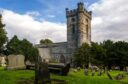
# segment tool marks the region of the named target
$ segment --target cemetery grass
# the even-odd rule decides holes
[[[91,73],[87,76],[84,75],[84,70],[79,71],[81,72],[75,72],[71,71],[67,77],[63,76],[59,77],[61,76],[55,75],[53,73],[52,78],[60,79],[61,80],[65,80],[69,83],[67,84],[128,84],[128,74],[124,76],[126,77],[122,80],[110,80],[106,74],[101,75],[103,76],[98,76],[98,72],[95,73],[95,76],[91,76]],[[111,71],[110,73],[113,78],[119,74],[123,74],[123,72],[119,71]]]
[[[96,75],[98,75],[98,73],[95,74],[95,76],[91,76],[91,74],[88,75],[90,76],[85,76],[84,74],[84,70],[82,70],[79,72],[74,72],[71,70],[68,75],[69,76],[61,76],[53,74],[51,74],[51,78],[53,79],[64,80],[69,83],[66,84],[128,84],[128,75],[126,75],[125,79],[121,80],[110,80],[107,76],[106,74],[103,74],[101,77]],[[34,76],[34,71],[32,70],[19,70],[7,71],[3,69],[5,68],[0,67],[0,84],[17,84],[17,80],[18,81],[22,79],[30,80],[31,79],[35,79],[33,78]],[[114,77],[120,73],[120,74],[124,73],[120,71],[112,71],[109,73],[113,76],[111,77]],[[34,84],[32,83],[25,83],[28,84]]]
[[[0,84],[17,84],[18,81],[22,79],[30,80],[31,77],[34,77],[34,71],[30,70],[4,70],[4,68],[0,67]]]

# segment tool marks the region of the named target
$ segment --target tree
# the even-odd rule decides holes
[[[7,50],[9,54],[13,54],[18,55],[16,54],[21,54],[25,56],[25,61],[30,60],[28,61],[35,62],[37,55],[38,57],[38,52],[37,48],[36,48],[31,44],[33,43],[30,43],[27,39],[19,40],[17,36],[15,35],[7,44]]]
[[[100,65],[104,65],[105,61],[102,60],[105,60],[106,56],[106,50],[101,46],[97,43],[92,42],[91,45],[90,53],[91,57],[90,55],[90,62],[93,64],[102,66]]]
[[[32,62],[35,62],[37,55],[38,57],[38,52],[37,48],[36,48],[31,44],[33,43],[30,43],[27,39],[23,39],[21,44],[22,46],[21,47],[24,57],[25,55],[25,60],[28,60]]]
[[[47,45],[53,43],[50,39],[41,39],[40,42],[40,44],[44,44]]]
[[[95,65],[97,65],[101,67],[101,66],[106,67],[104,66],[108,66],[108,69],[111,69],[112,66],[120,66],[120,67],[122,71],[124,67],[127,66],[128,66],[128,42],[121,41],[115,42],[114,42],[110,40],[106,40],[108,41],[103,41],[103,43],[100,43],[100,44],[92,42],[90,47],[88,44],[84,43],[86,44],[84,44],[79,48],[78,48],[74,54],[73,61],[75,65],[80,66],[84,65],[88,65],[89,62]]]
[[[82,45],[80,48],[78,48],[74,54],[73,59],[74,65],[79,66],[87,65],[86,66],[90,63],[89,62],[90,51],[90,47],[87,43],[85,43],[83,44]]]
[[[114,47],[114,42],[110,40],[105,40],[107,41],[102,41],[104,42],[99,44],[104,48],[106,52],[106,56],[103,61],[104,61],[104,65],[107,66],[108,66],[109,70],[112,64],[113,59],[115,59],[115,57],[113,57],[116,53],[112,50],[116,49]]]
[[[22,43],[15,34],[14,36],[7,44],[7,50],[9,54],[17,54],[15,55],[20,54],[22,54],[23,53],[21,47],[22,46],[21,43]]]
[[[8,38],[7,39],[7,34],[4,28],[5,26],[6,25],[2,23],[2,15],[0,13],[0,53],[2,53],[4,43],[5,44],[6,43]]]
[[[128,43],[123,41],[117,41],[119,42],[115,42],[113,52],[114,50],[115,54],[115,55],[112,57],[116,59],[113,59],[113,64],[115,64],[121,67],[120,68],[122,71],[124,67],[127,66],[128,66]]]
[[[106,40],[108,41],[103,41],[105,42],[101,43],[101,47],[102,45],[103,47],[106,51],[106,58],[102,61],[107,61],[105,63],[107,67],[108,65],[109,70],[112,66],[120,66],[122,70],[125,66],[128,66],[128,43],[123,41],[119,41],[114,43],[114,42],[110,40]]]

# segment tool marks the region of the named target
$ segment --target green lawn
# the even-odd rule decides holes
[[[0,68],[0,84],[16,84],[16,81],[22,78],[28,79],[34,76],[34,71],[28,70],[19,70],[7,71],[2,68]]]
[[[67,77],[63,76],[61,76],[61,77],[56,75],[52,75],[52,78],[60,79],[63,80],[61,79],[65,80],[70,84],[128,84],[128,76],[126,76],[126,78],[122,80],[118,81],[114,80],[110,80],[107,76],[106,74],[101,75],[103,76],[98,76],[98,73],[95,74],[95,76],[91,76],[91,74],[88,75],[90,76],[86,76],[85,77],[84,72],[82,69],[80,72],[73,72],[71,71]],[[109,73],[114,77],[118,74],[120,73],[120,74],[124,72],[117,71],[113,71]]]
[[[64,80],[68,82],[68,84],[128,84],[128,74],[125,79],[119,81],[113,80],[109,80],[109,78],[105,75],[107,74],[103,74],[101,77],[97,76],[97,72],[96,75],[92,77],[91,74],[89,76],[85,76],[84,73],[84,71],[82,70],[79,72],[74,72],[71,70],[68,76],[62,76],[51,74],[51,78],[53,79],[57,79]],[[34,77],[34,71],[30,70],[21,70],[5,71],[4,69],[0,67],[0,84],[16,84],[16,80],[17,82],[18,80],[23,78],[24,79],[29,79],[33,77]],[[120,73],[123,73],[119,71],[113,71],[111,72],[110,72],[113,77]]]

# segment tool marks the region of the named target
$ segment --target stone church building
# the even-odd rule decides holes
[[[92,12],[90,11],[86,11],[88,10],[84,8],[84,4],[81,2],[77,4],[77,8],[72,10],[68,10],[70,9],[66,8],[67,27],[67,42],[51,43],[53,44],[46,45],[40,44],[35,46],[38,48],[40,56],[42,57],[42,59],[48,60],[52,59],[57,61],[60,62],[68,62],[70,61],[74,51],[84,43],[86,43],[90,44],[91,42],[91,26]]]

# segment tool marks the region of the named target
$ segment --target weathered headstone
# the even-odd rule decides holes
[[[7,58],[7,68],[8,70],[13,69],[25,69],[25,67],[26,67],[24,62],[25,58],[23,55],[9,55]]]
[[[120,70],[120,66],[116,66],[115,65],[114,70]]]
[[[77,67],[77,71],[80,71],[82,69],[79,67]]]
[[[0,66],[1,66],[5,67],[6,65],[6,56],[2,54],[0,54]]]
[[[50,84],[51,80],[50,79],[50,75],[48,67],[48,65],[45,61],[45,59],[42,63],[42,60],[40,56],[39,56],[36,63],[35,70],[35,84]]]
[[[105,71],[110,80],[113,80],[112,76],[109,74],[108,67],[105,67]]]
[[[116,80],[120,80],[124,78],[124,75],[122,74],[118,74],[115,78]]]
[[[113,80],[112,76],[107,72],[107,76],[108,76],[110,80]]]
[[[4,56],[2,57],[1,58],[1,66],[5,67],[6,65],[6,57]]]
[[[73,69],[73,72],[78,72],[77,69]]]
[[[85,75],[88,75],[88,69],[86,67],[84,73],[85,71]]]
[[[99,68],[99,71],[98,76],[101,76],[102,74],[102,69]]]
[[[26,69],[35,69],[35,62],[32,62],[28,60],[24,63],[26,64]]]

